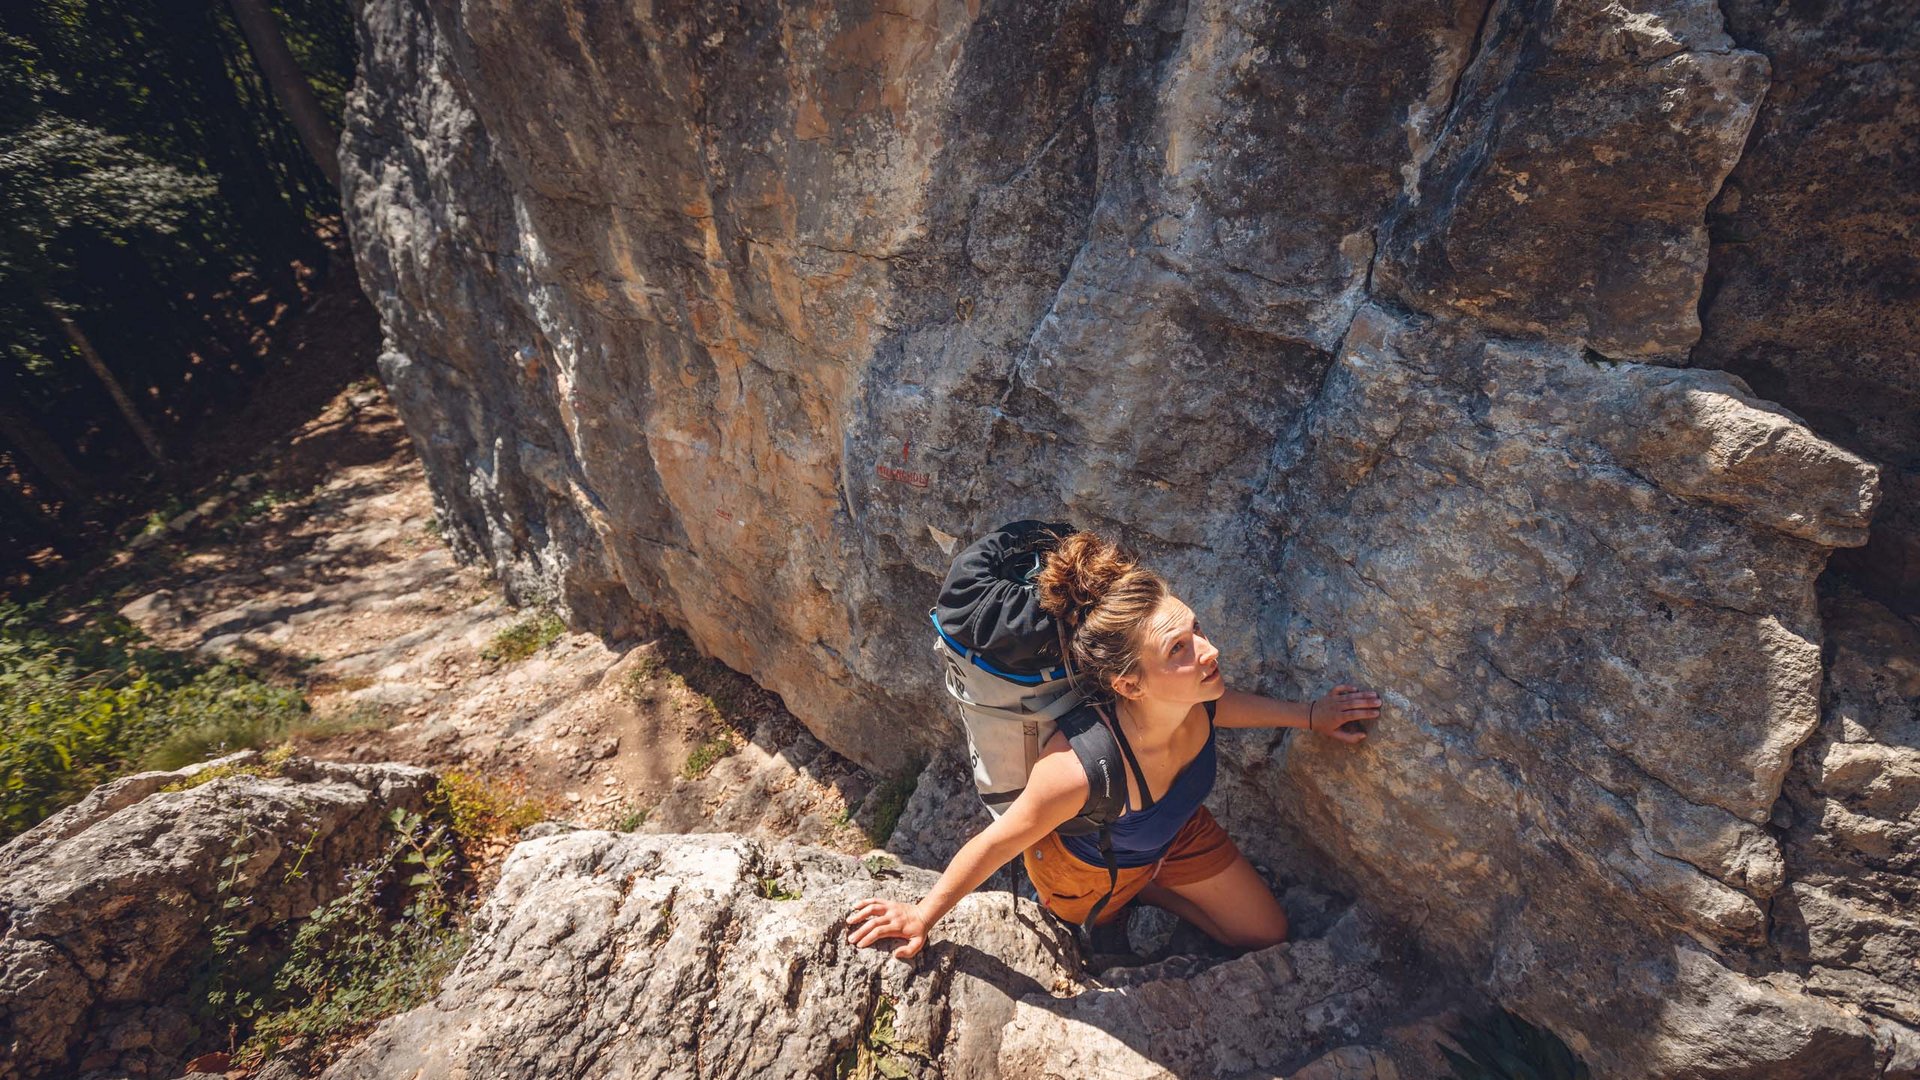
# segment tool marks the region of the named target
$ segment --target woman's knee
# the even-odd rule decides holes
[[[1284,911],[1278,909],[1276,904],[1276,908],[1269,916],[1253,926],[1237,928],[1233,936],[1236,940],[1225,942],[1233,947],[1252,950],[1267,948],[1288,941],[1289,926]]]

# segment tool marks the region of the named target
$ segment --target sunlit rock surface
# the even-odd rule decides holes
[[[1859,3],[1773,16],[1704,1],[1310,6],[1287,3],[523,6],[372,1],[344,153],[357,255],[389,335],[382,363],[458,544],[525,596],[556,596],[579,624],[617,635],[645,608],[665,613],[709,651],[773,689],[834,749],[884,770],[926,758],[956,740],[928,654],[925,614],[954,541],[1016,516],[1061,517],[1119,534],[1149,556],[1200,614],[1237,685],[1298,698],[1350,680],[1383,690],[1388,709],[1365,746],[1232,734],[1215,807],[1250,855],[1356,896],[1523,1014],[1560,1032],[1606,1077],[1911,1076],[1920,973],[1899,945],[1915,932],[1912,867],[1892,856],[1920,794],[1893,738],[1833,742],[1835,688],[1816,582],[1834,549],[1862,549],[1878,601],[1900,602],[1902,514],[1915,443],[1899,409],[1917,339],[1892,259],[1915,215],[1912,160],[1913,24]],[[1802,180],[1873,194],[1878,234]],[[1857,399],[1876,409],[1856,432],[1838,420]]]

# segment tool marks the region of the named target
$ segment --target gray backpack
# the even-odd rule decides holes
[[[1065,660],[1064,633],[1040,606],[1034,581],[1054,543],[1075,530],[1066,524],[1019,520],[987,534],[956,555],[931,617],[936,633],[933,647],[943,665],[945,687],[959,709],[968,742],[975,784],[986,807],[996,818],[1021,794],[1043,747],[1058,729],[1064,731],[1088,778],[1090,796],[1079,814],[1056,830],[1065,836],[1097,833],[1110,877],[1110,892],[1095,906],[1081,929],[1084,937],[1110,898],[1117,875],[1107,825],[1126,808],[1127,782],[1118,744],[1102,707],[1077,686]]]

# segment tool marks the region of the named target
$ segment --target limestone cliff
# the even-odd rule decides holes
[[[1896,854],[1920,796],[1908,722],[1920,685],[1827,669],[1822,605],[1849,604],[1849,655],[1903,654],[1912,628],[1872,599],[1815,587],[1832,550],[1869,546],[1860,580],[1897,607],[1911,599],[1911,386],[1915,24],[1867,3],[1797,6],[1791,20],[1703,0],[1310,4],[1271,2],[526,5],[369,0],[343,158],[360,271],[386,322],[384,368],[457,543],[524,596],[558,598],[578,624],[618,635],[641,610],[664,612],[712,653],[773,689],[833,748],[893,769],[955,740],[927,654],[924,614],[954,539],[1026,515],[1116,532],[1150,557],[1202,616],[1238,685],[1298,697],[1350,679],[1382,688],[1388,708],[1364,749],[1246,735],[1230,742],[1217,809],[1251,853],[1350,889],[1373,915],[1406,925],[1516,1009],[1557,1029],[1608,1077],[1913,1077],[1920,1068],[1920,953],[1913,865]],[[1817,191],[1872,191],[1872,208],[1840,214]],[[1895,508],[1870,532],[1885,470]]]

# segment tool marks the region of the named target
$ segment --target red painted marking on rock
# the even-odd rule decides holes
[[[931,479],[929,475],[896,468],[882,464],[876,464],[876,473],[883,478],[914,487],[922,489],[930,487]]]

